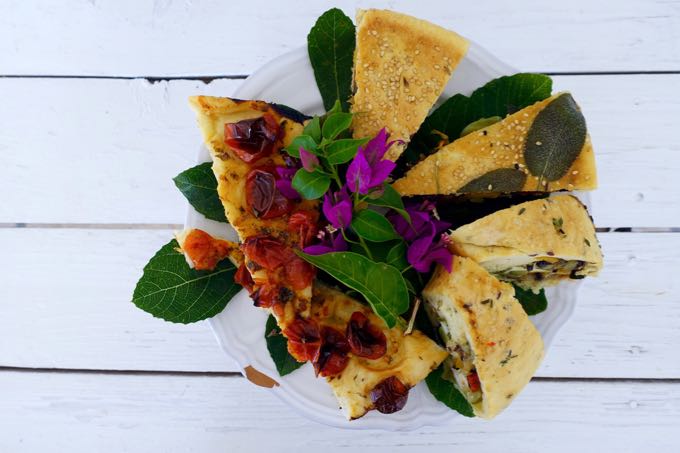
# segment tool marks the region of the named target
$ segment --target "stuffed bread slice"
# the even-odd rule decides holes
[[[362,304],[341,292],[317,283],[314,288],[314,298],[312,316],[321,326],[326,326],[346,335],[350,348],[344,368],[338,373],[327,376],[327,380],[348,419],[357,419],[370,410],[376,409],[384,413],[390,413],[401,409],[406,402],[408,390],[422,380],[447,357],[447,352],[419,331],[414,331],[407,336],[401,327],[388,328],[381,319],[376,316],[368,306]],[[328,353],[333,353],[322,346],[321,359],[331,363],[328,359]],[[384,341],[381,352],[376,339],[384,334]],[[316,370],[325,368],[315,363]]]
[[[391,139],[404,141],[393,146],[387,151],[386,159],[396,161],[410,138],[417,130],[445,88],[454,70],[468,50],[469,42],[458,34],[422,20],[392,11],[370,9],[356,11],[357,30],[353,80],[355,91],[351,109],[354,114],[353,133],[356,138],[374,137],[382,128],[386,127]]]
[[[456,254],[470,257],[501,280],[512,282],[525,289],[537,290],[545,286],[553,285],[567,279],[579,279],[597,274],[603,264],[603,259],[593,223],[584,205],[574,196],[564,194],[527,202],[496,212],[455,230],[451,234],[451,250]]]
[[[523,109],[494,124],[459,138],[418,163],[394,184],[394,188],[403,195],[421,195],[534,191],[545,192],[564,190],[591,190],[598,186],[593,148],[586,127],[585,120],[578,106],[569,93],[559,93]]]
[[[451,274],[439,265],[423,291],[426,310],[432,321],[436,325],[451,355],[445,364],[449,366],[457,386],[471,405],[476,415],[485,418],[493,418],[506,408],[531,379],[543,358],[543,343],[540,335],[514,296],[514,288],[510,285],[499,281],[471,259],[455,256]]]
[[[303,130],[303,124],[307,117],[289,108],[260,101],[250,101],[204,96],[190,97],[190,104],[196,112],[205,143],[213,159],[213,168],[218,184],[218,194],[224,206],[227,219],[237,232],[241,241],[245,259],[245,267],[252,276],[252,285],[247,281],[253,299],[258,306],[271,309],[282,327],[297,315],[307,316],[312,293],[312,283],[315,272],[313,267],[296,256],[293,249],[304,246],[315,235],[318,216],[318,202],[289,199],[277,187],[283,171],[294,171],[295,165],[283,149]]]

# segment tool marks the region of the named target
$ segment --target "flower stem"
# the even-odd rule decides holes
[[[359,240],[359,241],[361,245],[365,251],[368,257],[372,260],[374,260],[374,259],[364,239],[360,236],[358,236]]]
[[[401,273],[403,274],[407,272],[411,269],[412,269],[412,265],[409,265],[409,266],[402,270]]]
[[[328,164],[329,169],[330,168],[332,177],[336,183],[338,187],[338,189],[342,188],[343,185],[340,179],[337,169],[335,165]]]
[[[340,229],[340,231],[342,235],[346,242],[352,243],[355,244],[360,244],[359,242],[349,239],[347,235],[345,233],[344,229]]]

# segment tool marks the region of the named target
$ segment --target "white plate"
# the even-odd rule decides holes
[[[412,430],[427,425],[440,425],[460,416],[434,399],[423,381],[410,391],[408,402],[402,411],[388,415],[372,411],[360,419],[350,422],[346,420],[324,379],[315,379],[311,365],[307,364],[285,377],[279,376],[266,348],[264,333],[267,313],[254,307],[246,292],[242,291],[231,301],[223,312],[209,321],[222,348],[239,366],[242,372],[250,366],[277,381],[279,385],[271,388],[271,392],[300,414],[314,421],[341,428],[362,429]],[[257,99],[284,104],[310,115],[324,113],[322,102],[308,58],[306,48],[300,48],[271,61],[246,79],[233,96],[242,99]],[[457,68],[440,101],[456,93],[470,94],[474,89],[497,77],[518,72],[491,55],[473,42],[466,56]],[[547,351],[559,329],[572,315],[577,300],[578,282],[568,282],[547,290],[549,305],[547,311],[531,318],[543,337]],[[190,207],[185,227],[200,228],[213,234],[236,240],[235,231],[224,224],[208,220]],[[202,146],[198,162],[210,161],[208,151]],[[587,203],[587,197],[580,196]]]

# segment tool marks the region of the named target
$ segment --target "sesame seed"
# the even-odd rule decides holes
[[[487,188],[490,192],[491,191],[493,187],[492,184],[489,184]]]
[[[575,171],[572,171],[572,175],[577,175],[579,172],[577,170],[573,170]]]
[[[542,142],[541,141],[536,141],[535,143],[537,146],[541,146],[542,144]]]

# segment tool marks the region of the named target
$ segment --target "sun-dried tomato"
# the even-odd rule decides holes
[[[471,373],[467,375],[467,380],[468,386],[471,392],[476,392],[480,391],[481,387],[480,381],[478,375],[476,371],[472,371]]]
[[[275,270],[296,256],[292,250],[284,244],[269,236],[255,236],[245,240],[242,246],[244,253],[250,260],[254,261],[263,268],[269,271]]]
[[[349,348],[345,337],[342,333],[335,329],[327,326],[323,326],[320,331],[321,341],[321,345],[318,359],[313,365],[317,376],[319,375],[325,377],[338,374],[344,370],[349,360],[348,354]]]
[[[249,163],[270,155],[273,150],[275,145],[281,134],[281,129],[275,118],[268,113],[259,118],[243,120],[235,123],[229,123],[225,124],[225,143],[232,148],[239,158],[245,162]]]
[[[276,186],[276,179],[275,170],[266,167],[262,167],[251,170],[246,177],[246,200],[248,206],[256,217],[264,219],[269,219],[279,217],[289,212],[292,208],[292,202],[281,194]]]
[[[384,333],[367,318],[362,312],[357,311],[352,314],[348,324],[346,334],[349,345],[353,353],[358,356],[370,359],[377,359],[381,357],[386,353],[387,345],[387,341]]]
[[[318,218],[317,214],[311,211],[298,211],[291,215],[288,222],[288,229],[291,233],[295,233],[299,239],[299,247],[303,248],[311,243],[318,231],[317,222]]]
[[[309,319],[297,318],[282,331],[288,340],[288,349],[290,353],[297,361],[302,362],[310,361],[315,362],[318,360],[321,346],[321,337],[319,325],[315,320]]]
[[[380,382],[371,392],[370,396],[376,410],[382,413],[387,414],[393,413],[403,409],[407,401],[409,389],[395,376],[391,376]]]
[[[213,270],[217,264],[228,256],[233,246],[227,241],[214,238],[204,231],[199,229],[194,229],[185,238],[182,248],[192,261],[196,270]]]
[[[234,281],[242,286],[250,293],[252,293],[254,288],[254,282],[250,273],[244,263],[241,263],[234,276]]]

